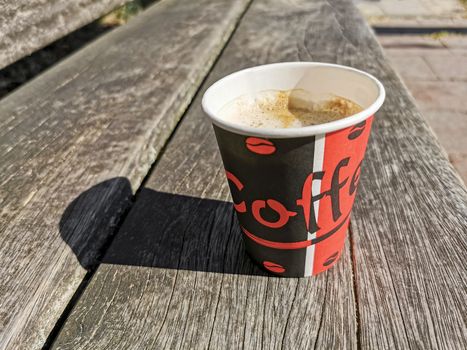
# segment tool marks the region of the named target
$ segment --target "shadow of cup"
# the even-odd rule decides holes
[[[130,206],[132,195],[130,183],[124,178],[115,178],[103,182],[82,193],[67,207],[60,221],[60,231],[62,239],[70,246],[83,268],[90,269],[101,263],[132,266],[139,266],[251,275],[268,275],[249,259],[245,251],[236,217],[231,203],[155,191],[144,187],[139,193],[137,199],[125,217],[125,213]]]

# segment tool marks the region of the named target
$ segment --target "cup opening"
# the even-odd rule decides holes
[[[281,137],[299,137],[320,134],[335,131],[355,124],[373,115],[381,106],[385,97],[385,91],[383,85],[375,78],[369,74],[353,68],[332,64],[312,62],[291,62],[265,65],[239,71],[222,78],[211,86],[204,94],[202,103],[204,111],[208,114],[214,124],[225,129],[241,134],[274,138]],[[267,90],[294,90],[303,89],[314,95],[337,95],[348,99],[360,105],[365,110],[361,112],[348,117],[327,123],[297,128],[278,129],[266,128],[254,128],[230,122],[219,117],[218,113],[221,108],[231,101],[240,96]]]

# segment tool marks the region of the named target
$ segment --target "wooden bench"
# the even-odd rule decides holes
[[[73,349],[276,348],[459,349],[467,347],[465,275],[467,216],[467,193],[434,136],[414,105],[411,97],[386,60],[378,43],[354,6],[347,0],[286,1],[249,0],[195,1],[164,0],[150,7],[127,25],[112,31],[0,101],[0,349]],[[230,72],[258,64],[294,60],[334,62],[366,70],[380,79],[387,89],[387,100],[374,122],[344,257],[329,271],[312,279],[285,279],[267,275],[250,262],[244,251],[211,126],[199,107],[202,94],[211,83]]]
[[[0,4],[0,31],[1,35],[0,44],[0,69],[21,58],[28,55],[70,32],[96,19],[119,5],[123,4],[126,0],[101,0],[97,1],[91,0],[50,1],[34,0],[18,0]]]

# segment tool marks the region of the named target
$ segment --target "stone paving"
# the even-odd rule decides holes
[[[431,19],[438,20],[443,19],[452,20],[454,19],[459,20],[466,19],[465,6],[460,2],[463,0],[354,0],[362,13],[371,23],[378,22],[388,22],[399,21],[405,19],[419,19],[426,20]]]
[[[388,57],[414,97],[422,113],[432,128],[447,153],[450,160],[459,173],[465,184],[467,184],[467,35],[448,35],[444,33],[436,33],[432,35],[379,35],[378,37]],[[371,25],[381,27],[413,28],[428,27],[440,27],[444,28],[457,27],[467,28],[467,0],[353,0]]]
[[[451,161],[467,185],[467,36],[448,35],[439,37],[425,36],[392,35],[378,37],[387,55],[414,97],[422,113],[438,137],[440,142],[447,152]]]

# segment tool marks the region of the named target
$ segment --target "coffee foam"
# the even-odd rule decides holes
[[[287,90],[289,91],[271,90],[263,91],[253,94],[249,94],[241,96],[226,104],[219,112],[220,117],[231,122],[247,126],[258,128],[288,128],[301,127],[324,123],[343,118],[360,112],[363,109],[355,103],[344,98],[336,96],[312,96],[306,90]]]

